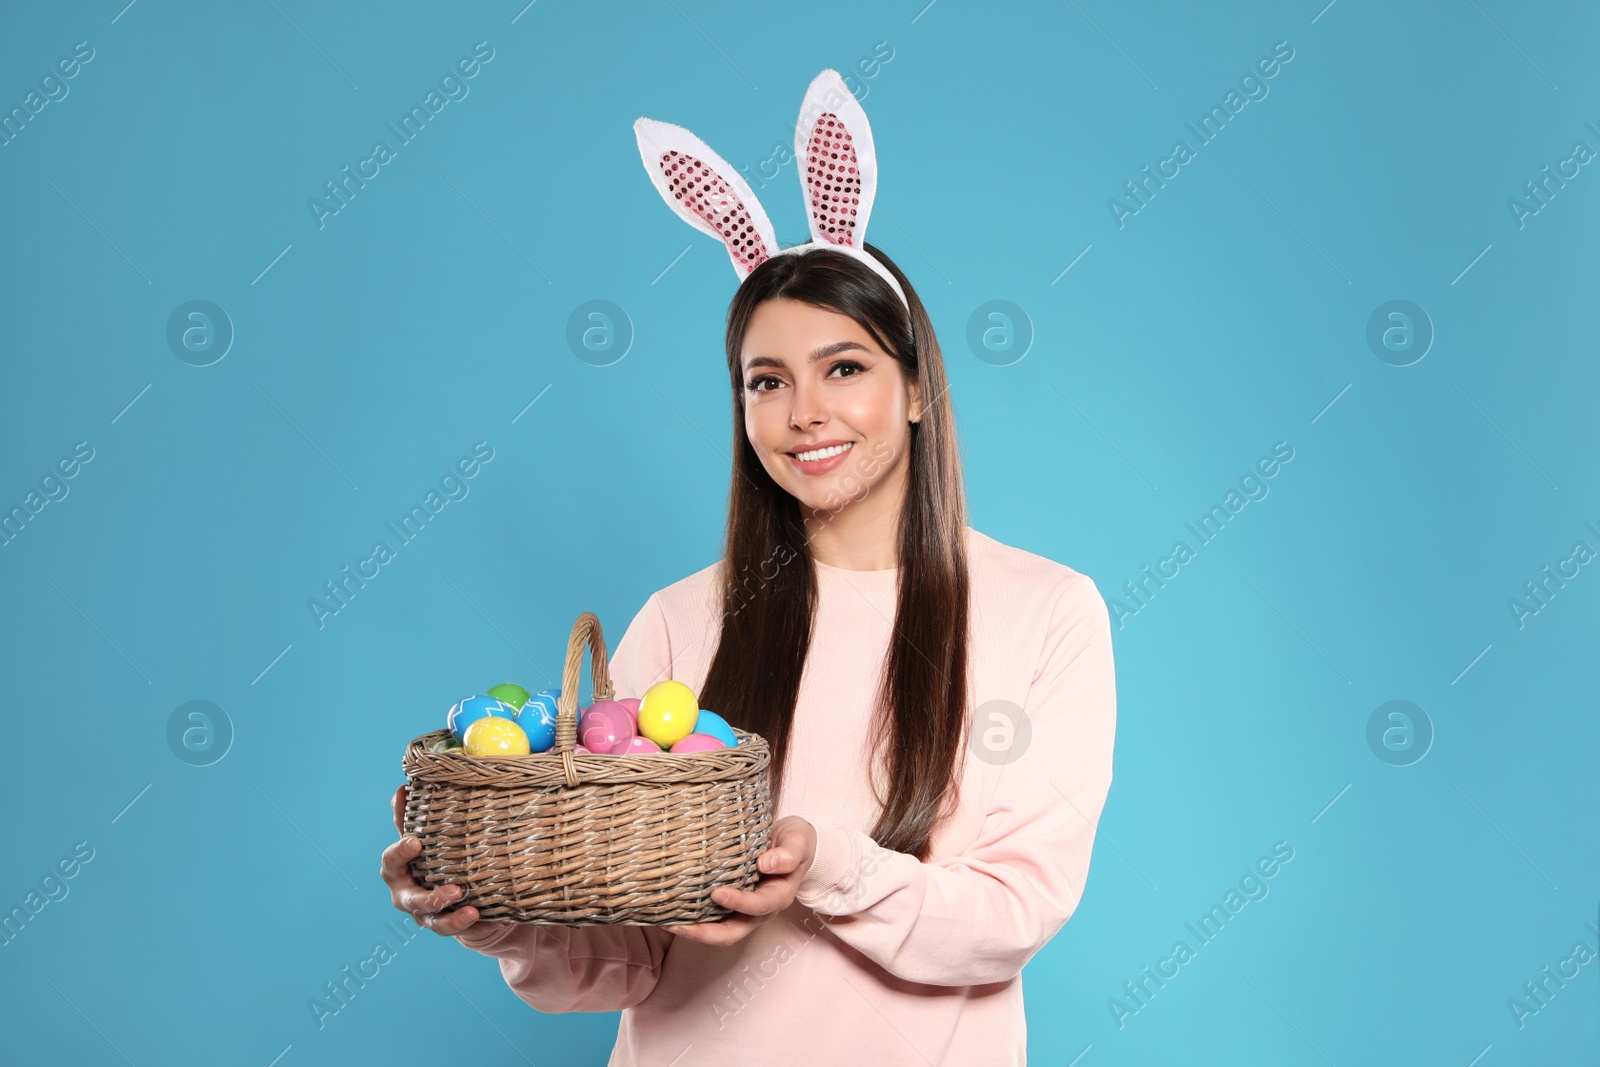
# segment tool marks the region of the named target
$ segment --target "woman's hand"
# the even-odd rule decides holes
[[[454,936],[471,930],[475,936],[485,934],[493,927],[506,924],[479,922],[479,911],[473,906],[464,906],[446,914],[438,913],[460,900],[462,890],[454,884],[446,884],[430,891],[421,886],[410,871],[409,863],[422,849],[417,837],[407,835],[385,849],[382,855],[381,877],[390,888],[394,907],[411,915],[418,924],[442,936]],[[392,801],[395,828],[403,834],[403,816],[408,788],[402,784],[397,790]]]
[[[721,886],[712,893],[712,901],[739,913],[714,922],[666,926],[673,934],[705,943],[722,946],[734,944],[790,905],[815,856],[816,831],[808,821],[797,816],[784,816],[774,825],[771,836],[772,846],[757,858],[757,869],[763,874],[753,891]]]

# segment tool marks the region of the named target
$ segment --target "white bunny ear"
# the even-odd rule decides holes
[[[795,135],[795,157],[800,161],[802,189],[808,209],[808,223],[813,242],[841,245],[863,252],[867,226],[876,193],[878,175],[874,145],[866,114],[838,72],[827,68],[812,81],[803,101]]]
[[[683,127],[640,117],[634,127],[645,169],[668,206],[689,224],[724,243],[740,281],[779,249],[775,233],[766,213],[743,178],[699,138]]]

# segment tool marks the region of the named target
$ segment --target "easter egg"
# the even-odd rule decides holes
[[[601,701],[592,706],[580,719],[578,737],[580,742],[592,751],[609,752],[633,738],[636,733],[634,721],[624,708],[612,701]]]
[[[477,720],[490,716],[496,716],[515,721],[517,714],[516,710],[491,696],[473,696],[460,701],[451,708],[447,717],[447,726],[455,740],[464,741],[465,731]]]
[[[575,744],[572,750],[576,755],[590,754],[594,754],[592,751],[581,744]]]
[[[467,754],[473,756],[507,756],[526,755],[530,753],[529,739],[518,723],[509,718],[497,716],[488,716],[473,722],[467,729],[464,739],[464,747]]]
[[[702,752],[729,748],[720,738],[707,734],[695,732],[689,734],[671,746],[669,751],[673,753],[687,753]]]
[[[533,693],[523,705],[523,710],[527,711],[532,705],[539,704],[548,708],[551,715],[556,713],[560,696],[560,688],[550,688]]]
[[[556,724],[558,716],[557,702],[560,690],[551,689],[542,691],[528,698],[517,721],[527,734],[532,752],[546,752],[554,746]]]
[[[707,709],[700,709],[696,720],[694,732],[711,736],[721,740],[725,747],[732,748],[738,746],[738,739],[731,726],[719,715]]]
[[[638,711],[639,733],[662,747],[669,747],[693,731],[698,714],[698,700],[692,690],[681,682],[668,679],[652,685],[641,699]]]
[[[635,727],[637,727],[638,713],[640,702],[639,698],[626,698],[615,701],[626,709],[635,722]]]
[[[527,690],[520,686],[512,683],[503,683],[486,690],[486,694],[501,701],[519,712],[527,701],[530,695]]]
[[[646,737],[634,736],[626,744],[620,745],[611,753],[615,755],[637,755],[663,751],[661,747]]]

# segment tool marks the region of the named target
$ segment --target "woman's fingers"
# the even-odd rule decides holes
[[[468,905],[446,913],[443,909],[456,905],[461,900],[461,890],[451,883],[429,890],[413,882],[411,886],[396,889],[393,894],[395,906],[411,914],[418,924],[443,936],[455,936],[478,922],[479,912],[475,907]]]
[[[457,903],[460,899],[461,893],[458,887],[449,884],[429,889],[414,883],[410,886],[396,889],[393,894],[397,907],[412,914],[421,920],[422,916],[435,914]]]
[[[790,824],[778,828],[769,848],[758,857],[757,864],[758,870],[765,874],[786,874],[795,870],[806,847],[806,833],[802,826]]]
[[[386,848],[383,854],[380,876],[391,889],[396,906],[413,913],[420,911],[437,911],[459,899],[461,890],[451,883],[430,890],[420,885],[410,870],[409,863],[420,851],[420,842],[413,836],[408,835]]]
[[[479,917],[478,910],[470,905],[446,914],[425,915],[418,918],[419,924],[442,936],[454,936],[477,924]]]
[[[407,884],[416,885],[408,864],[420,851],[420,843],[414,836],[406,835],[383,850],[380,871],[381,879],[394,890]]]
[[[761,876],[754,890],[745,890],[734,887],[720,887],[711,893],[714,902],[744,915],[765,916],[782,910],[792,904],[798,889],[799,879],[797,875],[801,856],[808,848],[806,824],[802,821],[791,822],[781,819],[771,846],[757,857],[757,869]]]
[[[789,815],[774,825],[770,846],[757,857],[757,870],[766,875],[788,875],[799,869],[803,857],[810,856],[814,847],[809,836],[814,832],[806,821]]]
[[[762,879],[754,890],[743,890],[730,886],[718,887],[710,893],[712,901],[736,913],[718,921],[667,926],[676,935],[709,944],[726,946],[739,941],[772,915],[788,907],[795,898],[797,880],[791,876],[776,875]]]
[[[791,850],[776,846],[769,849],[758,857],[757,868],[763,874],[781,875],[793,872],[798,864],[798,859]]]
[[[392,801],[395,824],[403,836],[384,850],[380,870],[381,877],[391,890],[392,903],[398,909],[410,914],[417,924],[442,936],[454,936],[464,932],[479,922],[480,914],[477,908],[469,905],[457,907],[448,913],[442,910],[456,906],[464,894],[459,886],[448,884],[429,889],[418,883],[410,868],[410,862],[421,852],[421,841],[413,835],[404,834],[403,817],[408,789],[403,785],[397,789]]]
[[[793,878],[786,877],[794,874],[800,866],[800,858],[807,846],[805,831],[802,827],[792,826],[782,831],[772,845],[757,857],[757,869],[763,876],[755,892],[737,891],[746,899],[794,882]],[[790,885],[787,893],[791,899],[797,886]],[[778,907],[788,906],[788,900],[783,900]],[[749,911],[744,907],[737,907],[741,911]]]
[[[396,908],[412,915],[419,925],[446,936],[454,936],[477,922],[480,915],[475,907],[465,906],[446,914],[439,913],[461,901],[462,890],[452,883],[428,889],[417,882],[408,865],[420,850],[420,842],[413,836],[407,835],[384,850],[380,873],[384,881],[391,889],[392,903]]]
[[[666,928],[677,936],[708,944],[720,946],[730,945],[744,939],[758,924],[756,920],[734,916],[716,922],[676,925],[670,925]]]
[[[743,890],[732,887],[720,887],[712,892],[712,898],[714,902],[744,915],[763,916],[781,911],[793,902],[796,890],[791,879],[777,878],[760,883],[754,890]]]

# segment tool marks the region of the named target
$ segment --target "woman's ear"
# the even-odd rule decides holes
[[[920,422],[922,415],[922,410],[920,390],[916,381],[910,381],[908,385],[910,395],[908,420],[913,423]]]

